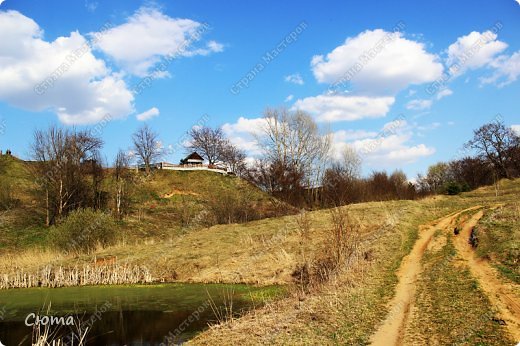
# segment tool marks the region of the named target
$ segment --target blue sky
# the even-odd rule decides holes
[[[516,0],[419,2],[415,1],[200,1],[48,1],[44,2],[7,0],[0,3],[0,150],[10,148],[18,157],[29,158],[33,131],[54,124],[79,127],[94,126],[105,141],[104,154],[109,163],[119,148],[127,150],[131,147],[131,134],[145,121],[160,134],[164,147],[177,148],[164,159],[177,163],[184,153],[179,147],[188,128],[201,123],[223,127],[227,134],[252,157],[260,153],[251,136],[262,124],[262,114],[265,108],[282,106],[309,112],[323,128],[333,134],[333,156],[339,156],[345,146],[353,147],[362,155],[365,174],[376,169],[403,169],[411,178],[434,162],[453,159],[474,128],[501,116],[506,124],[520,131],[520,80],[520,5]],[[131,92],[140,81],[150,75],[154,76],[152,84],[137,94]]]

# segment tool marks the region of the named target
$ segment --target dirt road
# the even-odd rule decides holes
[[[505,326],[514,340],[520,341],[520,301],[518,295],[515,294],[513,285],[504,282],[500,280],[499,275],[495,269],[485,260],[478,258],[468,241],[472,230],[483,216],[483,210],[476,213],[465,223],[461,232],[455,239],[454,243],[458,253],[467,264],[473,277],[477,279],[481,287],[493,305],[498,311],[502,319],[506,322]]]
[[[420,226],[419,238],[410,253],[403,260],[397,274],[399,279],[394,297],[390,302],[388,315],[383,323],[372,337],[371,340],[372,345],[399,345],[403,339],[405,327],[407,322],[415,293],[415,286],[417,278],[421,270],[421,259],[436,230],[449,228],[456,218],[461,212],[450,215],[439,220],[430,225]]]
[[[433,237],[436,230],[442,230],[446,232],[453,232],[454,224],[459,214],[470,211],[475,211],[471,218],[466,221],[460,234],[456,236],[454,241],[458,254],[470,269],[472,276],[476,278],[491,302],[498,310],[502,319],[506,322],[506,327],[513,339],[520,340],[520,304],[511,284],[506,284],[500,280],[494,268],[485,261],[477,258],[471,246],[468,241],[471,231],[483,214],[480,206],[476,206],[447,216],[431,224],[420,227],[419,237],[410,253],[403,260],[397,274],[399,279],[395,295],[389,304],[389,312],[383,323],[371,338],[371,345],[401,345],[404,337],[404,332],[410,316],[410,310],[413,306],[417,279],[421,272],[421,259]]]

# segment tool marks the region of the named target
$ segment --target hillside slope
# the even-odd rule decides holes
[[[121,224],[126,242],[140,242],[147,238],[163,239],[167,237],[174,237],[187,231],[220,223],[241,222],[279,215],[287,211],[287,206],[273,199],[267,194],[238,177],[205,171],[156,171],[150,176],[146,177],[143,173],[132,172],[132,183],[129,187],[131,201],[130,212]],[[0,156],[0,188],[2,192],[0,202],[0,249],[24,248],[34,246],[45,246],[48,242],[47,236],[48,230],[44,225],[45,215],[43,207],[44,200],[32,174],[33,163],[25,162],[13,157]],[[103,184],[103,191],[111,192],[110,179],[111,169],[104,172],[106,178]],[[109,199],[107,209],[113,206],[113,201]]]
[[[515,283],[520,256],[518,240],[520,236],[520,181],[502,181],[497,197],[493,187],[487,187],[456,197],[439,196],[415,202],[403,201],[379,204],[379,209],[372,203],[349,206],[351,215],[359,215],[364,224],[380,220],[379,235],[361,243],[357,255],[336,279],[314,292],[303,294],[298,289],[294,295],[234,321],[229,321],[202,334],[188,343],[193,345],[234,344],[254,345],[265,344],[313,344],[332,345],[371,344],[375,345],[430,344],[437,345],[460,344],[513,345],[518,342],[520,294],[520,285]],[[479,229],[477,252],[469,245],[470,229]],[[290,254],[287,242],[276,247]],[[316,225],[328,227],[326,221],[320,220]],[[385,228],[384,218],[394,220]],[[454,235],[455,226],[461,231]]]

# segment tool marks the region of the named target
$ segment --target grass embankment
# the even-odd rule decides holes
[[[237,321],[216,327],[194,339],[191,344],[211,345],[216,343],[227,344],[241,343],[246,345],[267,344],[368,344],[371,336],[387,315],[393,313],[387,304],[393,296],[397,281],[396,270],[417,239],[419,224],[433,224],[432,220],[475,205],[493,206],[497,203],[514,203],[519,195],[520,181],[502,183],[502,189],[498,199],[492,187],[455,197],[437,197],[417,202],[394,202],[381,204],[385,209],[394,211],[397,223],[368,243],[363,251],[371,254],[352,266],[337,278],[337,282],[331,282],[320,290],[304,297],[297,295],[270,305]],[[403,340],[422,344],[427,340],[434,344],[467,343],[500,344],[510,342],[492,305],[466,267],[459,265],[453,255],[453,244],[438,231],[437,236],[439,240],[431,243],[422,262],[424,268],[420,276],[411,320]],[[378,216],[364,204],[350,207],[353,213],[359,208],[365,211],[366,219],[375,220]]]
[[[490,210],[486,213],[476,229],[476,234],[479,240],[479,245],[476,252],[479,257],[490,260],[493,265],[497,268],[502,275],[514,283],[520,284],[520,205],[518,201],[507,203],[494,209]]]
[[[397,280],[395,273],[402,259],[410,250],[417,238],[418,226],[451,211],[456,206],[442,197],[419,202],[406,201],[361,204],[348,207],[352,215],[364,221],[364,233],[376,235],[366,237],[358,252],[361,256],[340,274],[335,281],[326,285],[319,290],[304,296],[297,294],[240,319],[237,323],[223,325],[203,334],[191,342],[195,344],[209,345],[228,340],[234,340],[228,343],[255,344],[366,344],[377,325],[385,316],[387,312],[386,304],[392,296]],[[331,224],[323,220],[325,228]]]

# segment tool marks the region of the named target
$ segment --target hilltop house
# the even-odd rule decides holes
[[[151,164],[151,169],[166,170],[188,171],[201,170],[205,170],[214,172],[222,174],[228,174],[227,168],[214,165],[204,165],[204,158],[197,153],[193,152],[185,158],[180,160],[180,164],[178,165],[166,162],[159,162]],[[140,170],[144,170],[146,165],[142,164],[137,167]]]
[[[181,159],[180,164],[186,166],[202,166],[202,165],[204,161],[203,157],[198,154],[197,152],[193,152],[185,158],[183,159]]]

